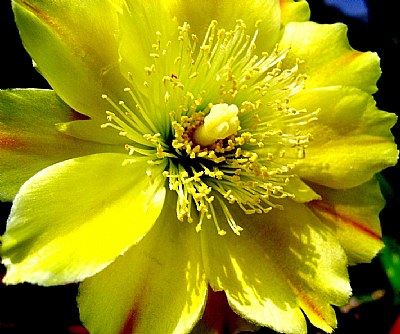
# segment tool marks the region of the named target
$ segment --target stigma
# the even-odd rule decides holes
[[[238,116],[238,108],[235,104],[229,105],[225,103],[223,104],[213,105],[209,113],[204,119],[204,123],[198,127],[195,131],[193,135],[194,142],[202,146],[208,146],[215,143],[219,139],[224,139],[232,135],[236,134],[239,128],[240,122]]]

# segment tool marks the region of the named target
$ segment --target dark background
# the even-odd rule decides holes
[[[382,76],[378,83],[379,90],[375,98],[380,109],[399,114],[400,106],[399,90],[400,86],[400,28],[396,0],[365,0],[364,5],[368,10],[367,14],[356,10],[363,0],[327,0],[328,6],[321,0],[309,0],[312,14],[311,20],[321,23],[345,22],[349,27],[348,37],[351,45],[356,49],[362,51],[377,51],[381,58]],[[75,302],[77,286],[73,285],[46,288],[24,284],[6,287],[0,284],[0,334],[13,333],[27,334],[31,333],[74,334],[85,333],[84,329],[80,326],[78,313]],[[346,309],[337,309],[339,326],[335,334],[364,333],[387,334],[400,313],[398,301],[400,297],[398,288],[387,277],[388,266],[383,266],[382,257],[378,257],[370,264],[358,265],[349,269],[354,293],[353,305]],[[14,21],[9,1],[0,0],[0,88],[49,88],[47,82],[33,69],[31,59],[22,47]],[[391,243],[389,255],[396,255],[398,243],[400,239],[399,214],[400,197],[399,192],[400,178],[399,165],[382,172],[387,181],[382,188],[387,200],[387,205],[381,215],[383,234]],[[4,231],[10,203],[0,203],[0,233]],[[346,14],[336,6],[344,2],[347,6]],[[393,130],[395,137],[400,140],[398,124]],[[395,265],[389,268],[395,271],[400,278],[400,267]],[[310,326],[309,333],[323,333]],[[274,333],[270,330],[262,329],[259,333]],[[400,330],[392,330],[391,334],[399,334]],[[0,278],[4,273],[4,268],[0,268]]]

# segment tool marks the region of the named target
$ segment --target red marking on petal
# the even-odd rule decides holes
[[[319,310],[319,309],[312,301],[312,300],[304,295],[301,295],[301,297],[303,301],[311,309],[314,314],[315,315],[320,319],[326,323],[326,319],[325,318]]]
[[[236,333],[238,325],[239,316],[233,312],[229,305],[224,291],[214,292],[210,287],[209,291],[208,298],[205,310],[203,315],[202,320],[207,326],[215,330],[219,334],[232,333]]]
[[[68,327],[68,333],[71,334],[89,334],[89,332],[82,326],[76,325],[72,325]]]
[[[327,214],[333,217],[334,220],[338,221],[338,220],[348,225],[350,225],[356,229],[364,233],[377,240],[382,240],[381,235],[374,231],[370,229],[365,225],[358,221],[357,221],[351,217],[337,211],[334,206],[324,201],[320,201],[316,200],[309,203],[308,206],[322,213],[323,214]]]
[[[81,120],[88,120],[91,118],[83,114],[78,112],[75,110],[71,108],[70,111],[72,120],[74,121]]]
[[[120,334],[130,334],[134,333],[135,328],[137,319],[138,319],[138,307],[135,305],[130,312]]]
[[[52,19],[43,11],[29,3],[28,1],[22,0],[21,3],[26,7],[34,14],[39,18],[51,26],[57,27],[57,25],[54,21],[53,19]]]
[[[39,9],[28,2],[23,0],[21,3],[28,8],[33,13],[38,17],[40,18],[45,22],[52,26],[56,26],[55,22],[44,12]]]
[[[363,55],[363,52],[355,51],[352,52],[343,56],[340,62],[340,65],[345,65],[349,64],[355,60],[357,58],[362,55]]]
[[[8,136],[2,136],[0,133],[0,147],[3,148],[9,149],[16,148],[20,148],[24,146],[25,146],[25,144],[15,138]]]
[[[320,308],[314,303],[312,299],[307,296],[306,294],[302,293],[297,289],[295,289],[299,296],[303,302],[303,303],[307,305],[309,309],[313,312],[313,314],[330,327],[332,326],[329,323],[326,318],[320,310]]]

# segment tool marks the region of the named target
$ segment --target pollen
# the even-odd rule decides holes
[[[148,157],[149,165],[164,163],[166,167],[163,175],[171,195],[176,196],[176,216],[178,220],[194,223],[196,231],[201,232],[204,224],[213,224],[218,235],[224,235],[230,230],[238,236],[244,228],[237,223],[232,208],[235,207],[247,214],[265,214],[274,209],[282,209],[281,199],[294,197],[287,189],[297,163],[305,158],[308,145],[313,135],[307,131],[308,124],[317,120],[318,111],[298,110],[291,103],[292,98],[303,89],[307,76],[299,72],[300,59],[291,68],[283,68],[282,64],[290,50],[276,48],[267,52],[257,50],[256,43],[258,32],[257,24],[251,36],[247,34],[247,27],[243,21],[238,21],[234,30],[218,28],[218,21],[212,21],[203,39],[191,33],[190,25],[186,23],[178,27],[177,34],[173,39],[156,32],[148,64],[143,70],[146,78],[146,82],[137,82],[134,75],[128,74],[131,86],[124,90],[125,98],[117,103],[104,93],[103,97],[109,104],[111,109],[105,113],[107,121],[101,127],[114,129],[127,140],[125,148],[130,156],[140,155]],[[131,156],[125,163],[135,160]]]

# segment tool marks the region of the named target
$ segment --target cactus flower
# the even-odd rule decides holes
[[[48,81],[52,90],[18,89],[0,91],[0,200],[13,202],[1,248],[2,260],[7,269],[4,284],[27,282],[47,286],[81,282],[78,303],[83,324],[94,334],[137,333],[185,333],[198,330],[220,331],[212,325],[224,318],[223,309],[208,310],[213,295],[223,296],[234,314],[252,324],[287,333],[306,333],[306,316],[312,324],[329,333],[337,326],[333,305],[345,305],[351,293],[347,265],[370,261],[383,246],[378,215],[384,204],[375,174],[396,163],[398,152],[390,130],[397,117],[376,107],[373,97],[380,72],[378,55],[371,52],[359,52],[349,47],[344,24],[322,25],[309,21],[309,5],[303,0],[254,0],[239,6],[231,1],[109,0],[77,1],[13,0],[13,9],[21,37],[38,70]]]

